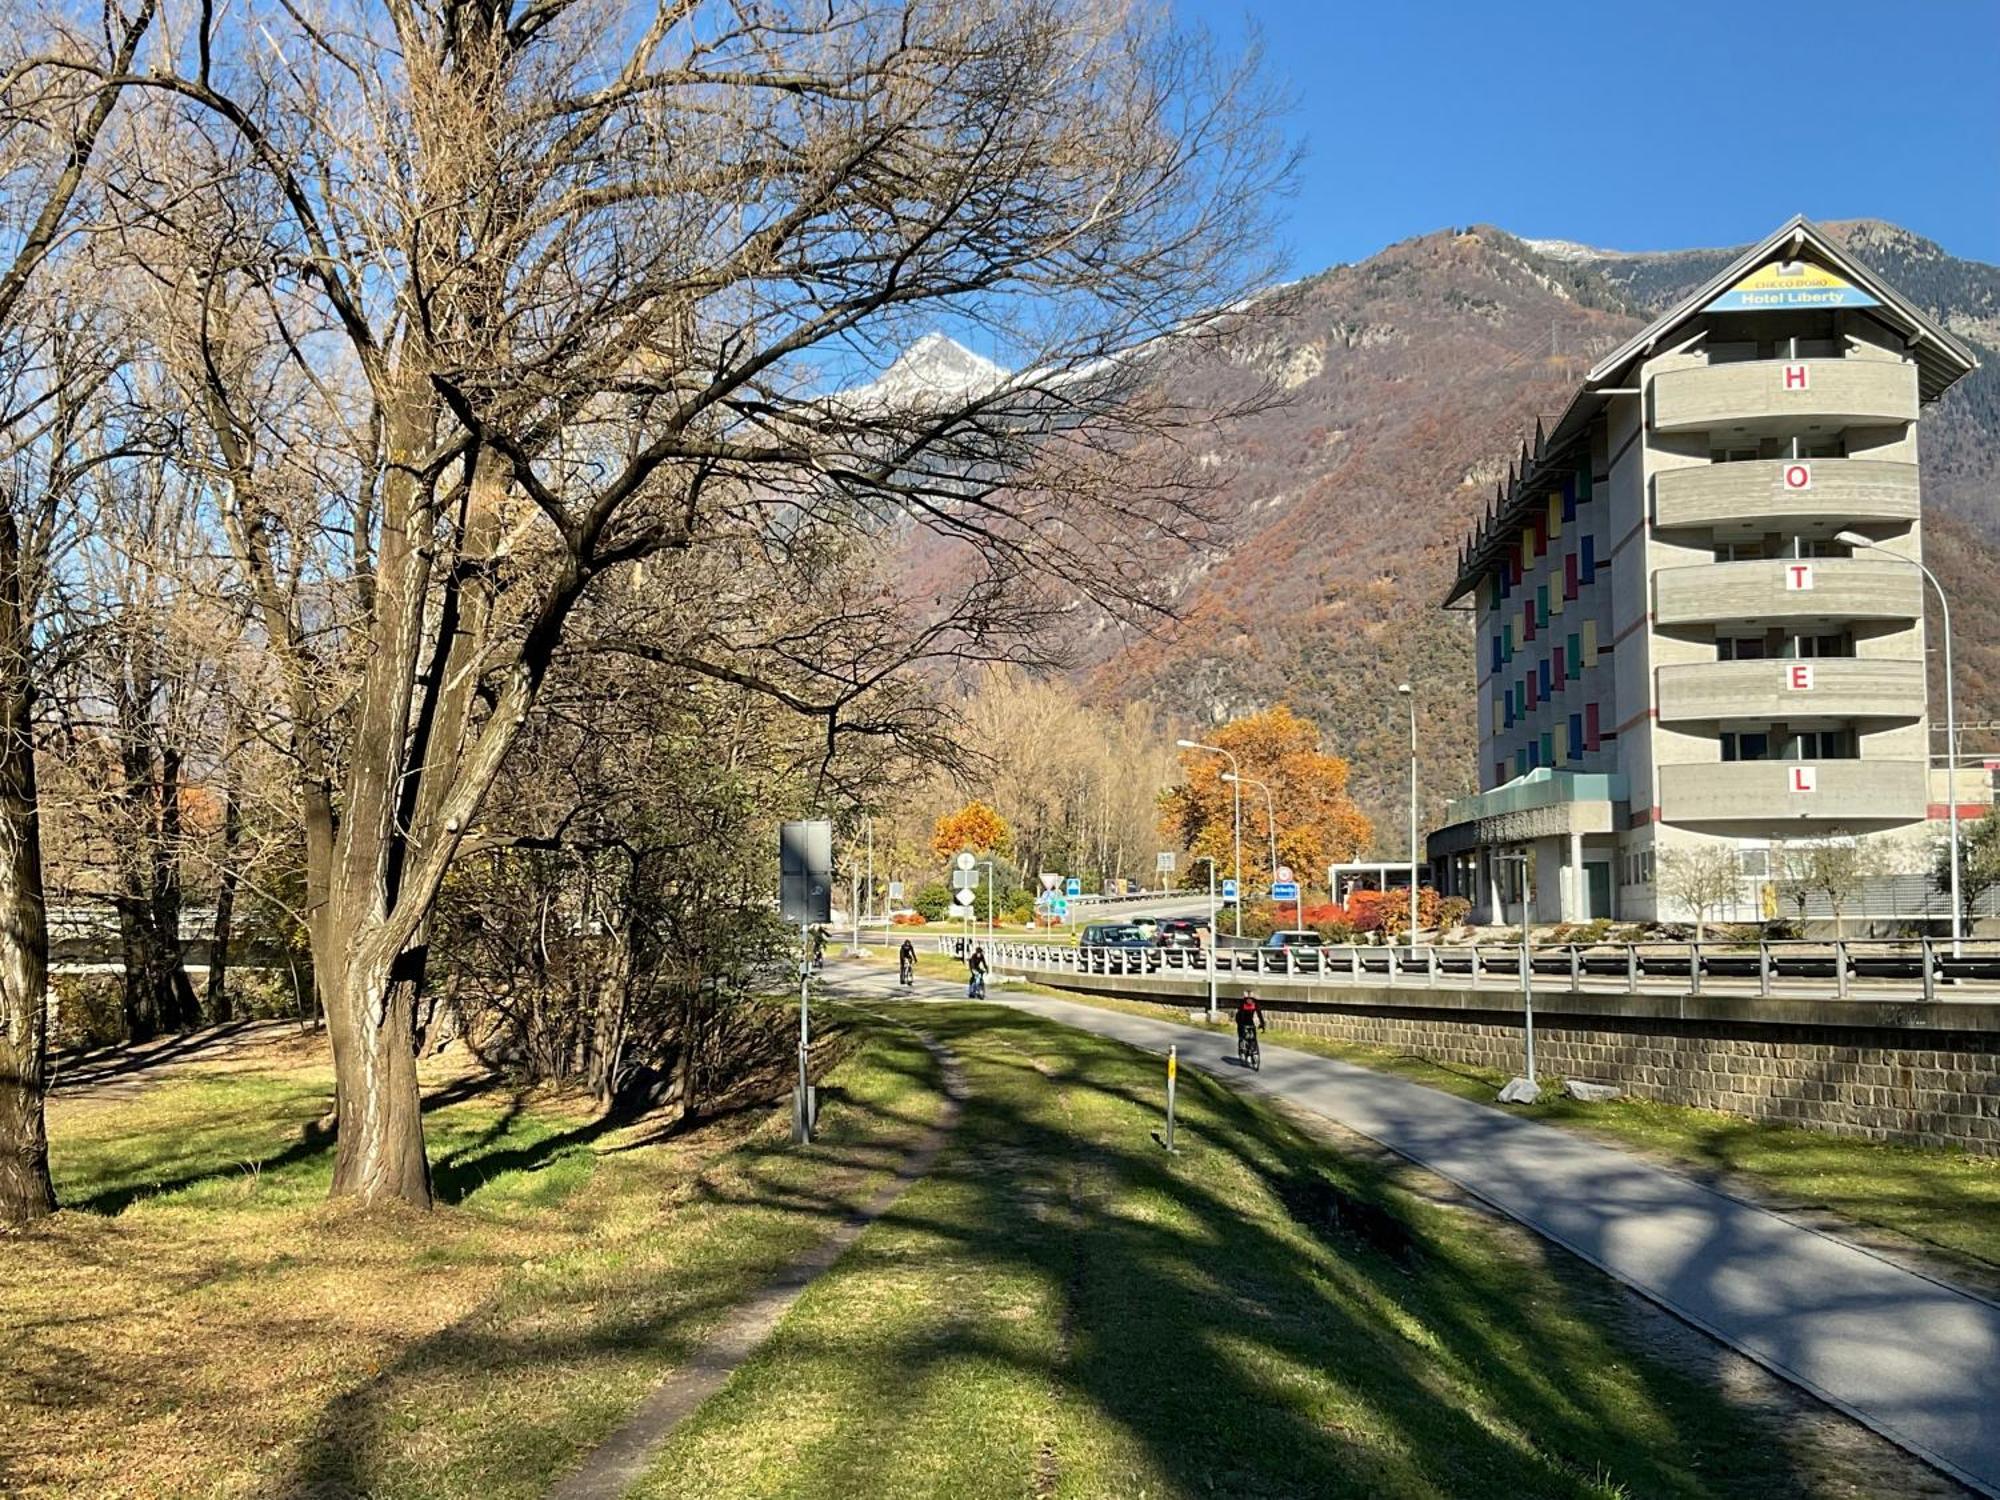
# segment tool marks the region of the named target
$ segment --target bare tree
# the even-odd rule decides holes
[[[0,1225],[24,1222],[54,1209],[43,1114],[47,1039],[48,930],[42,868],[33,718],[38,621],[49,564],[89,457],[92,433],[82,418],[108,371],[89,317],[73,314],[50,285],[49,265],[64,254],[90,169],[110,124],[124,77],[154,17],[153,0],[131,9],[107,4],[96,32],[59,14],[10,30],[6,57],[0,61],[0,241],[8,248],[0,269],[0,591]]]
[[[397,2],[384,7],[273,5],[208,17],[176,74],[124,75],[155,93],[157,138],[188,141],[182,175],[128,183],[157,213],[145,254],[182,319],[175,362],[210,429],[223,523],[286,686],[304,817],[315,970],[333,1041],[340,1132],[333,1191],[372,1200],[430,1201],[413,1055],[432,907],[538,697],[574,608],[604,576],[660,555],[754,555],[809,599],[829,543],[917,526],[942,539],[938,574],[874,607],[938,651],[994,652],[1077,593],[1121,612],[1159,607],[1157,551],[1202,534],[1204,484],[1177,444],[1190,418],[1157,375],[1192,338],[1269,273],[1244,255],[1277,171],[1247,76],[1114,0],[904,0],[824,10],[808,5]],[[797,638],[730,629],[700,639],[674,665],[822,717],[834,735],[867,681],[801,659]],[[843,381],[938,322],[979,331],[1018,373],[947,384]],[[316,397],[310,437],[289,430],[299,406],[262,404],[276,358]],[[331,439],[344,454],[303,474],[299,450]]]
[[[1784,847],[1781,888],[1797,905],[1803,921],[1807,901],[1814,895],[1824,896],[1833,912],[1836,939],[1845,938],[1845,915],[1852,902],[1864,892],[1868,881],[1885,872],[1889,866],[1884,851],[1875,845],[1839,835],[1817,839],[1791,842]]]
[[[1672,901],[1693,913],[1697,941],[1705,941],[1705,921],[1709,914],[1724,909],[1739,899],[1743,875],[1741,859],[1733,846],[1707,843],[1690,847],[1670,847],[1658,855],[1657,888]]]

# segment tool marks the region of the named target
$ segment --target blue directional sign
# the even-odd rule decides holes
[[[1233,878],[1225,878],[1221,884],[1221,898],[1226,901],[1236,901],[1238,893],[1237,881]]]
[[[1296,901],[1299,897],[1299,885],[1295,882],[1277,882],[1271,886],[1271,900],[1279,902],[1287,902]]]
[[[1076,877],[1070,877],[1065,882],[1065,896],[1070,897],[1076,897],[1082,895],[1081,879]]]

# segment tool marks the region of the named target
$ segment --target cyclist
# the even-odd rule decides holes
[[[824,929],[815,926],[813,930],[812,945],[812,966],[816,971],[823,966],[825,954],[826,940]]]
[[[902,986],[908,988],[913,987],[916,953],[912,941],[906,938],[903,942],[899,951],[899,981]]]
[[[982,947],[975,945],[968,960],[968,999],[985,999],[986,990],[987,960]]]
[[[1254,995],[1246,991],[1239,1001],[1235,1015],[1240,1060],[1253,1068],[1260,1062],[1260,1050],[1257,1033],[1266,1026],[1265,1015]]]

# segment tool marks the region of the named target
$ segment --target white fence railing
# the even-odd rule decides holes
[[[1815,994],[1847,998],[1859,985],[1867,998],[1962,998],[1982,998],[1967,989],[2000,985],[2000,940],[1967,940],[1955,954],[1949,942],[1927,939],[1732,943],[1667,942],[1539,945],[1530,950],[1531,978],[1536,987],[1656,994],[1663,988],[1696,995],[1710,985],[1763,996]],[[993,970],[1029,974],[1153,977],[1350,984],[1358,986],[1520,988],[1523,948],[1516,944],[1281,947],[1202,947],[1083,946],[939,935],[934,950],[962,958],[980,946]]]

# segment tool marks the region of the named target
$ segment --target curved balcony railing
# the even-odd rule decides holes
[[[1914,463],[1854,458],[1822,458],[1708,464],[1663,470],[1654,479],[1654,524],[1663,529],[1708,528],[1738,523],[1761,524],[1794,532],[1813,522],[1836,528],[1855,524],[1916,523],[1920,514],[1918,471]]]
[[[1700,432],[1764,433],[1813,428],[1832,431],[1851,426],[1894,426],[1915,421],[1918,414],[1918,378],[1915,364],[1877,359],[1745,360],[1662,372],[1651,383],[1651,427],[1659,433]]]
[[[1860,658],[1822,658],[1806,660],[1721,661],[1663,666],[1657,672],[1658,719],[1667,722],[1823,718],[1907,721],[1923,717],[1925,706],[1924,664],[1916,660]]]
[[[1656,767],[1656,791],[1662,820],[1674,824],[1758,823],[1764,825],[1840,824],[1853,829],[1924,821],[1928,810],[1928,773],[1923,761],[1870,759],[1820,760],[1806,766],[1778,760],[1665,764]]]
[[[1889,560],[1871,558],[1759,559],[1660,569],[1655,584],[1655,623],[1661,627],[1721,623],[1778,623],[1816,621],[1916,620],[1922,613],[1921,576],[1915,567]]]

